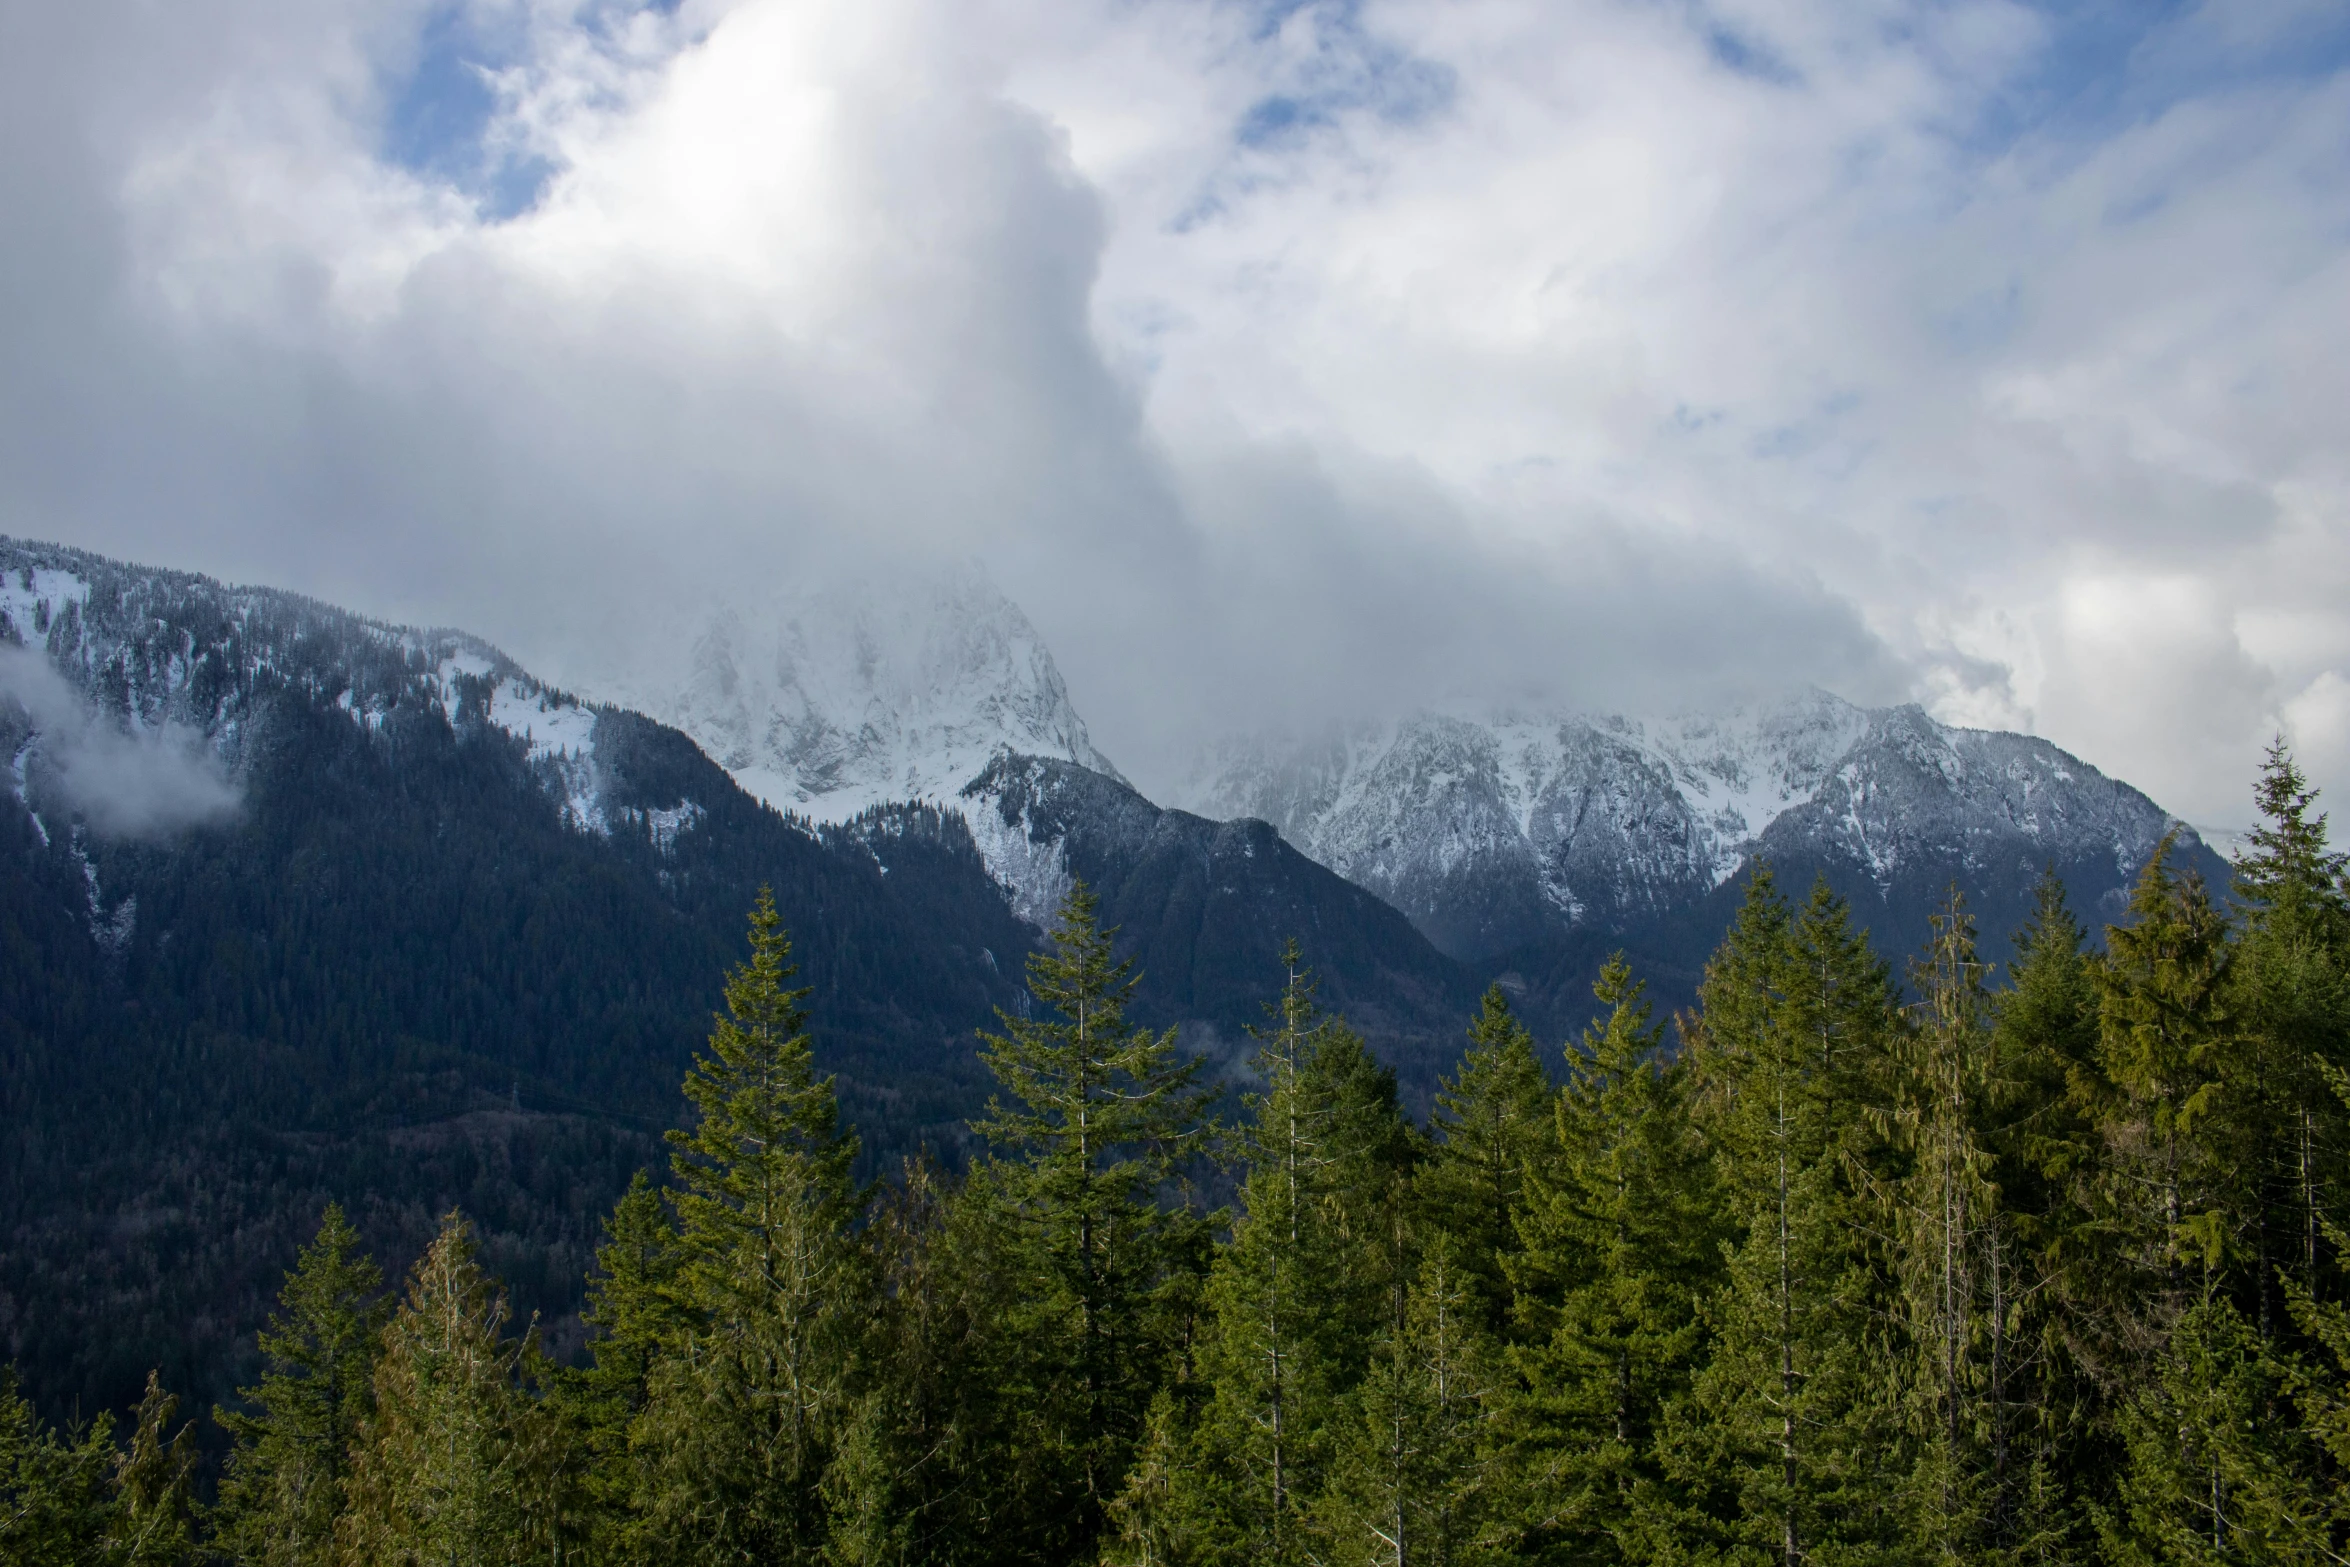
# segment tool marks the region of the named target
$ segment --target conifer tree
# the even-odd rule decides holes
[[[193,1474],[196,1459],[192,1424],[182,1424],[177,1432],[166,1436],[178,1400],[163,1390],[157,1373],[151,1371],[134,1418],[131,1444],[115,1461],[113,1514],[108,1531],[108,1559],[121,1567],[175,1567],[191,1558],[194,1543]]]
[[[526,1559],[525,1472],[517,1441],[519,1343],[502,1337],[507,1305],[476,1262],[470,1226],[453,1210],[412,1273],[403,1299],[386,1330],[374,1378],[374,1408],[361,1429],[347,1483],[348,1504],[337,1526],[338,1560],[352,1567],[435,1567],[448,1562],[500,1567]]]
[[[335,1519],[342,1510],[351,1447],[372,1405],[373,1361],[378,1348],[380,1271],[358,1249],[358,1237],[338,1205],[328,1204],[314,1242],[301,1253],[279,1296],[279,1310],[259,1337],[265,1371],[258,1386],[241,1391],[252,1412],[218,1410],[214,1417],[232,1436],[212,1522],[215,1546],[236,1561],[254,1567],[318,1567],[331,1559]]]
[[[950,1181],[926,1159],[909,1159],[879,1203],[866,1232],[880,1286],[864,1343],[857,1399],[828,1486],[834,1512],[830,1550],[843,1567],[939,1567],[1012,1558],[1026,1537],[1007,1525],[1051,1512],[1050,1484],[1061,1477],[1023,1444],[1017,1404],[1026,1390],[1025,1361],[1004,1326],[1018,1307],[1013,1238],[990,1192]]]
[[[1954,886],[1942,911],[1933,916],[1927,954],[1912,970],[1916,1023],[1905,1035],[1893,1084],[1892,1124],[1908,1167],[1885,1183],[1903,1318],[1912,1352],[1907,1377],[1912,1453],[1908,1496],[1914,1540],[1941,1560],[1974,1560],[2000,1545],[2017,1512],[2016,1324],[2025,1295],[2020,1247],[2002,1210],[1992,1141],[2002,1095],[1992,1044],[1989,1000],[1971,918]]]
[[[1568,1055],[1568,1081],[1555,1110],[1556,1153],[1532,1179],[1518,1222],[1525,1249],[1512,1263],[1517,1327],[1526,1341],[1511,1351],[1524,1390],[1508,1410],[1508,1427],[1526,1479],[1521,1505],[1526,1544],[1538,1552],[1564,1551],[1578,1561],[1654,1560],[1675,1539],[1686,1502],[1667,1481],[1657,1440],[1665,1413],[1683,1398],[1706,1347],[1703,1305],[1719,1275],[1725,1223],[1708,1148],[1690,1118],[1688,1068],[1669,1059],[1641,985],[1620,953],[1609,960],[1594,988],[1608,1015]]]
[[[1392,1075],[1375,1066],[1353,1032],[1321,1013],[1293,942],[1275,1021],[1258,1033],[1257,1069],[1264,1080],[1242,1140],[1247,1169],[1231,1239],[1214,1257],[1198,1358],[1208,1396],[1182,1457],[1169,1459],[1176,1469],[1165,1516],[1153,1524],[1180,1555],[1282,1564],[1318,1559],[1320,1518],[1334,1454],[1354,1432],[1347,1399],[1358,1388],[1393,1301],[1397,1183],[1410,1161],[1409,1133],[1396,1106]]]
[[[1320,1532],[1337,1558],[1389,1567],[1464,1567],[1507,1559],[1505,1538],[1497,1527],[1503,1469],[1492,1430],[1505,1380],[1499,1344],[1489,1327],[1472,1271],[1455,1259],[1461,1241],[1441,1230],[1429,1239],[1416,1274],[1400,1293],[1401,1312],[1378,1343],[1352,1404],[1353,1418],[1336,1435],[1332,1482],[1321,1509]]]
[[[1718,1170],[1734,1232],[1726,1279],[1710,1306],[1716,1346],[1668,1440],[1676,1480],[1705,1496],[1722,1551],[1785,1563],[1880,1552],[1895,1538],[1897,1493],[1886,1462],[1894,1452],[1884,1274],[1862,1187],[1872,1149],[1863,1124],[1866,1093],[1880,1070],[1894,1011],[1886,972],[1833,894],[1818,886],[1799,918],[1792,918],[1764,872],[1756,873],[1738,919],[1700,989],[1704,1015],[1696,1040]]]
[[[2166,836],[2142,872],[2130,902],[2131,923],[2109,928],[2107,957],[2092,969],[2099,1002],[2099,1059],[2104,1082],[2103,1129],[2108,1152],[2102,1201],[2123,1248],[2115,1257],[2146,1310],[2140,1313],[2142,1351],[2151,1352],[2158,1323],[2183,1308],[2192,1264],[2205,1269],[2220,1266],[2235,1236],[2230,1187],[2234,1174],[2224,1164],[2224,1088],[2234,1035],[2224,1007],[2232,948],[2226,923],[2197,876],[2178,877],[2168,867],[2175,839]]]
[[[726,1005],[683,1087],[700,1114],[692,1130],[672,1132],[679,1230],[671,1282],[642,1298],[643,1324],[658,1351],[632,1437],[646,1465],[640,1524],[672,1561],[814,1561],[823,1551],[828,1523],[822,1482],[848,1405],[849,1355],[864,1282],[847,1232],[859,1205],[849,1177],[857,1139],[840,1128],[832,1078],[816,1076],[806,1029],[805,989],[787,989],[790,948],[770,893],[763,889],[750,919],[750,959],[727,977]],[[665,1327],[658,1303],[667,1294],[681,1307],[678,1325]]]
[[[1489,988],[1469,1031],[1471,1044],[1453,1080],[1439,1084],[1430,1125],[1436,1141],[1416,1180],[1416,1195],[1424,1222],[1457,1239],[1456,1262],[1490,1333],[1500,1334],[1506,1323],[1511,1295],[1507,1271],[1520,1246],[1515,1219],[1530,1177],[1553,1145],[1552,1089],[1537,1057],[1532,1035],[1513,1013],[1499,985]]]
[[[1024,1440],[1030,1460],[1055,1466],[1061,1478],[1023,1527],[1034,1532],[1027,1549],[1075,1558],[1093,1553],[1193,1307],[1209,1234],[1199,1215],[1159,1200],[1185,1160],[1200,1148],[1207,1097],[1197,1086],[1198,1061],[1180,1059],[1172,1028],[1161,1035],[1127,1027],[1124,1012],[1138,980],[1130,961],[1117,961],[1090,889],[1074,883],[1050,935],[1051,950],[1029,956],[1028,978],[1037,1016],[1000,1015],[1004,1033],[984,1036],[983,1058],[1003,1091],[977,1125],[992,1153],[974,1179],[1012,1235],[1007,1259],[1018,1271],[1018,1308],[1009,1329],[1028,1357],[1022,1370],[1034,1426]]]
[[[2006,1341],[2014,1356],[2001,1367],[2014,1444],[1999,1467],[2005,1479],[1994,1498],[1994,1534],[2020,1553],[2031,1541],[2077,1528],[2072,1501],[2104,1485],[2120,1458],[2111,1441],[2108,1393],[2121,1385],[2114,1369],[2132,1362],[2130,1317],[2116,1282],[2129,1276],[2102,1204],[2108,1151],[2102,1128],[2110,1097],[2098,1058],[2098,1002],[2082,928],[2070,911],[2061,880],[2050,869],[2036,888],[2034,912],[2016,934],[2009,987],[1993,996],[1992,1045],[2000,1103],[1990,1131],[2002,1217],[2016,1242],[2021,1286]]]
[[[112,1509],[108,1481],[116,1457],[111,1442],[111,1418],[103,1415],[82,1434],[63,1437],[42,1425],[30,1403],[20,1394],[13,1369],[0,1366],[0,1560],[22,1567],[79,1567],[100,1557]]]
[[[583,1317],[592,1332],[590,1366],[559,1381],[566,1412],[576,1425],[588,1465],[585,1486],[599,1560],[625,1561],[644,1540],[631,1523],[635,1500],[649,1492],[652,1482],[629,1438],[646,1407],[652,1373],[682,1334],[684,1319],[673,1292],[680,1251],[675,1227],[659,1191],[640,1170],[606,1222],[604,1244],[596,1253],[599,1273],[590,1280]]]
[[[2151,1379],[2123,1406],[2119,1428],[2127,1451],[2118,1507],[2094,1509],[2106,1556],[2118,1567],[2201,1567],[2205,1564],[2297,1564],[2333,1559],[2328,1486],[2310,1474],[2308,1445],[2285,1398],[2291,1373],[2226,1298],[2211,1292],[2195,1301],[2172,1327]]]
[[[2235,891],[2245,924],[2233,967],[2232,1010],[2241,1021],[2244,1044],[2235,1054],[2230,1089],[2247,1175],[2254,1321],[2265,1337],[2284,1326],[2275,1307],[2278,1280],[2291,1279],[2304,1293],[2318,1290],[2329,1275],[2324,1237],[2328,1222],[2338,1222],[2345,1146],[2341,1108],[2325,1082],[2350,1062],[2350,905],[2341,882],[2350,857],[2328,848],[2326,816],[2313,810],[2316,795],[2281,741],[2271,747],[2254,794],[2262,818],[2236,866]]]

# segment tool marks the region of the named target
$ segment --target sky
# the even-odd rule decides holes
[[[715,602],[756,608],[832,580],[978,559],[1046,635],[1099,745],[1148,791],[1214,733],[1469,701],[1660,713],[1807,685],[2048,737],[2198,823],[2241,825],[2264,744],[2286,734],[2321,785],[2350,790],[2350,9],[2339,1],[1969,0],[675,0],[0,0],[0,532],[307,592],[390,620],[464,626],[588,694],[657,694]]]

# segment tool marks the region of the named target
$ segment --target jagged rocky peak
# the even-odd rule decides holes
[[[865,581],[755,609],[729,608],[713,612],[694,645],[690,674],[659,716],[690,735],[749,791],[777,806],[823,821],[844,820],[877,803],[915,799],[949,801],[1001,751],[1065,759],[1114,778],[1119,774],[1094,747],[1046,645],[1024,613],[973,563],[933,573]]]
[[[1757,856],[1850,871],[1893,896],[1921,877],[1987,877],[2002,886],[2051,862],[2132,874],[2173,820],[2143,796],[2037,738],[1949,729],[1913,706],[1868,710],[1816,689],[1736,711],[1669,718],[1465,709],[1353,726],[1309,740],[1258,737],[1227,742],[1207,753],[1180,790],[1177,803],[1210,817],[1260,816],[1308,855],[1401,908],[1441,949],[1477,958],[1584,930],[1625,931],[1688,911]]]

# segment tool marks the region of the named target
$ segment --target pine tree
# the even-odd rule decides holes
[[[253,1412],[218,1410],[214,1417],[232,1436],[212,1525],[215,1545],[234,1560],[257,1567],[314,1567],[331,1559],[335,1519],[342,1510],[351,1446],[371,1407],[373,1363],[382,1319],[374,1302],[382,1283],[378,1268],[358,1251],[358,1237],[338,1205],[328,1204],[314,1242],[301,1253],[279,1297],[280,1309],[259,1336],[265,1371],[259,1385],[241,1392]]]
[[[1895,1538],[1896,1485],[1886,1466],[1893,1449],[1884,1273],[1863,1192],[1871,1149],[1863,1113],[1893,1024],[1889,979],[1839,899],[1818,886],[1799,918],[1792,918],[1764,872],[1756,873],[1737,922],[1707,973],[1694,1043],[1720,1179],[1735,1232],[1726,1279],[1709,1307],[1717,1344],[1667,1438],[1673,1478],[1704,1497],[1719,1534],[1716,1548],[1738,1559],[1798,1562],[1884,1552]]]
[[[1569,1079],[1555,1111],[1556,1154],[1533,1176],[1518,1222],[1525,1249],[1511,1264],[1517,1326],[1525,1341],[1510,1352],[1524,1390],[1507,1411],[1507,1426],[1528,1480],[1521,1503],[1527,1548],[1580,1561],[1648,1561],[1668,1550],[1687,1503],[1667,1481],[1657,1440],[1666,1411],[1681,1401],[1706,1349],[1703,1304],[1719,1276],[1725,1227],[1708,1148],[1690,1117],[1688,1068],[1670,1060],[1641,986],[1620,953],[1604,967],[1594,992],[1608,1014],[1568,1056]]]
[[[526,1560],[524,1467],[517,1440],[521,1344],[502,1337],[507,1305],[476,1263],[470,1226],[453,1210],[411,1275],[403,1300],[385,1331],[374,1378],[374,1409],[362,1427],[347,1482],[348,1505],[337,1526],[338,1560],[353,1567],[436,1567],[448,1562],[500,1567]]]
[[[1260,1032],[1256,1066],[1264,1082],[1242,1141],[1247,1169],[1231,1240],[1215,1256],[1198,1356],[1209,1394],[1178,1466],[1161,1532],[1195,1560],[1247,1559],[1275,1564],[1314,1560],[1320,1545],[1317,1523],[1335,1451],[1353,1433],[1347,1400],[1359,1386],[1394,1300],[1398,1185],[1411,1160],[1410,1134],[1396,1105],[1392,1075],[1372,1062],[1357,1036],[1320,1012],[1293,943],[1275,1021]]]
[[[1471,1044],[1453,1080],[1439,1084],[1430,1126],[1437,1140],[1414,1188],[1425,1223],[1458,1239],[1457,1262],[1488,1331],[1498,1335],[1506,1325],[1511,1295],[1507,1269],[1520,1248],[1515,1219],[1530,1177],[1554,1143],[1550,1084],[1537,1057],[1532,1035],[1512,1013],[1505,993],[1496,985],[1487,991],[1469,1031]]]
[[[849,1359],[865,1285],[847,1232],[859,1206],[850,1179],[856,1136],[840,1129],[832,1078],[816,1076],[806,1026],[805,989],[787,989],[790,949],[771,895],[763,889],[750,920],[751,957],[727,978],[726,1005],[683,1087],[700,1114],[693,1130],[671,1133],[680,1226],[669,1293],[681,1308],[680,1325],[652,1333],[659,1352],[646,1374],[645,1404],[631,1435],[646,1464],[640,1526],[672,1561],[814,1561],[824,1549],[828,1510],[822,1484],[848,1405]],[[658,1294],[644,1298],[648,1320],[657,1317]]]
[[[29,1401],[21,1397],[13,1369],[0,1366],[0,1559],[18,1567],[80,1567],[101,1557],[112,1508],[108,1481],[115,1460],[110,1417],[102,1416],[77,1437],[63,1437],[43,1427]]]
[[[652,1372],[683,1332],[684,1318],[673,1296],[680,1251],[676,1230],[658,1189],[640,1170],[606,1222],[604,1245],[596,1252],[599,1273],[590,1280],[583,1317],[592,1332],[590,1366],[558,1380],[566,1415],[575,1423],[588,1465],[585,1486],[599,1560],[627,1560],[644,1541],[631,1525],[634,1502],[650,1490],[651,1480],[630,1444],[631,1433],[646,1408]]]
[[[1064,1474],[1056,1497],[1033,1522],[1036,1550],[1083,1556],[1094,1551],[1190,1313],[1207,1248],[1207,1228],[1198,1215],[1160,1201],[1162,1191],[1201,1144],[1207,1096],[1196,1086],[1199,1062],[1180,1059],[1174,1035],[1127,1029],[1123,1014],[1138,980],[1129,961],[1116,961],[1092,892],[1075,883],[1051,932],[1051,950],[1028,958],[1028,982],[1039,1016],[1000,1014],[1005,1032],[984,1037],[983,1058],[1003,1091],[977,1125],[992,1151],[974,1186],[990,1195],[1011,1231],[1023,1298],[1014,1331],[1027,1348],[1036,1449]]]

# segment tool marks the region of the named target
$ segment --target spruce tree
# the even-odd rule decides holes
[[[1688,1503],[1667,1478],[1658,1441],[1665,1414],[1682,1400],[1707,1348],[1704,1303],[1719,1277],[1725,1224],[1709,1151],[1690,1116],[1688,1068],[1670,1059],[1641,985],[1620,953],[1610,960],[1593,988],[1607,1014],[1568,1055],[1568,1082],[1556,1105],[1555,1154],[1536,1171],[1517,1221],[1525,1249],[1511,1264],[1521,1344],[1510,1352],[1523,1390],[1506,1411],[1510,1439],[1527,1479],[1518,1503],[1526,1548],[1538,1554],[1588,1562],[1653,1560],[1671,1548]]]
[[[30,1403],[19,1392],[14,1369],[0,1366],[0,1559],[18,1567],[76,1567],[101,1558],[112,1508],[108,1478],[115,1462],[110,1417],[103,1415],[79,1436],[63,1436],[43,1426]]]
[[[526,1560],[525,1469],[517,1441],[521,1344],[501,1336],[508,1307],[476,1262],[471,1228],[454,1210],[411,1274],[404,1298],[389,1324],[374,1375],[374,1409],[362,1426],[347,1482],[348,1504],[337,1525],[338,1560],[353,1567],[436,1567],[447,1562],[499,1567]]]
[[[338,1205],[328,1204],[314,1242],[301,1253],[279,1296],[279,1310],[258,1338],[265,1370],[258,1386],[240,1391],[250,1411],[217,1410],[214,1417],[232,1437],[212,1522],[215,1546],[233,1560],[256,1567],[318,1567],[332,1557],[335,1519],[342,1510],[351,1448],[372,1404],[373,1361],[378,1347],[380,1271],[358,1249],[358,1237]]]
[[[1186,1330],[1208,1244],[1201,1217],[1161,1199],[1185,1161],[1200,1148],[1207,1097],[1196,1084],[1199,1062],[1180,1058],[1173,1029],[1159,1034],[1128,1028],[1124,1012],[1138,980],[1130,961],[1117,961],[1090,889],[1073,884],[1044,951],[1027,960],[1034,1015],[999,1014],[1004,1032],[984,1037],[983,1057],[1002,1091],[977,1125],[992,1153],[974,1177],[1012,1237],[1007,1261],[1018,1270],[1018,1305],[1009,1329],[1027,1353],[1022,1371],[1033,1427],[1024,1438],[1030,1460],[1057,1468],[1060,1479],[1020,1528],[1031,1531],[1024,1549],[1073,1559],[1095,1551],[1173,1354]]]
[[[818,1560],[828,1529],[823,1480],[849,1403],[849,1361],[864,1282],[848,1233],[859,1206],[849,1176],[857,1139],[840,1128],[832,1079],[815,1073],[801,989],[788,989],[790,945],[770,894],[763,889],[750,919],[750,958],[727,977],[725,1006],[683,1086],[700,1115],[692,1130],[672,1132],[679,1227],[672,1280],[642,1301],[652,1363],[631,1441],[643,1456],[640,1526],[672,1561]],[[680,1307],[675,1327],[660,1323],[663,1294]]]
[[[1475,1273],[1455,1258],[1462,1242],[1441,1230],[1429,1237],[1416,1273],[1399,1293],[1400,1311],[1378,1343],[1351,1405],[1353,1418],[1336,1433],[1330,1485],[1321,1506],[1318,1532],[1336,1559],[1399,1567],[1421,1562],[1456,1567],[1508,1560],[1501,1488],[1505,1467],[1493,1430],[1506,1380],[1499,1344],[1488,1324]]]
[[[1453,1080],[1440,1083],[1431,1120],[1435,1143],[1414,1187],[1424,1223],[1457,1239],[1456,1263],[1489,1332],[1499,1335],[1506,1323],[1511,1295],[1507,1269],[1520,1248],[1516,1219],[1529,1179],[1553,1145],[1552,1089],[1537,1056],[1532,1035],[1512,1012],[1506,995],[1498,985],[1488,989],[1469,1031],[1471,1043]]]

